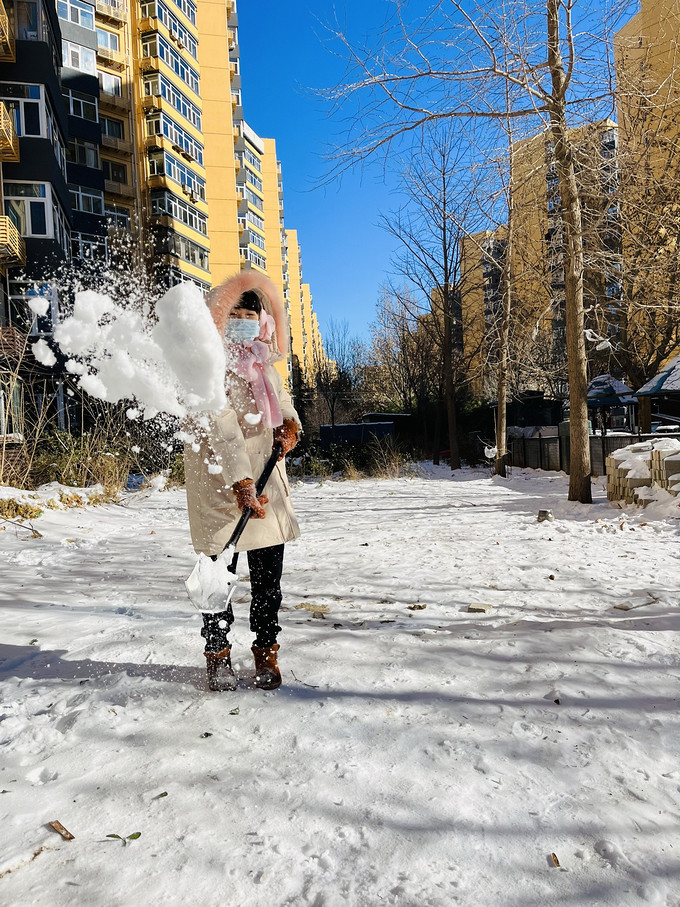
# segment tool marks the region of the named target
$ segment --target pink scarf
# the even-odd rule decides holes
[[[262,311],[260,315],[260,332],[258,338],[247,344],[230,344],[230,369],[249,384],[258,410],[265,428],[275,428],[284,422],[277,394],[267,374],[268,363],[271,355],[271,350],[268,344],[275,328],[275,322],[273,317]]]

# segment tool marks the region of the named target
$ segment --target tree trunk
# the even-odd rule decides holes
[[[432,459],[433,465],[439,465],[440,461],[441,441],[441,432],[442,416],[443,402],[440,395],[438,396],[436,406],[435,417],[434,434],[432,446]]]
[[[508,202],[507,231],[505,255],[503,266],[503,305],[499,335],[499,351],[497,381],[497,406],[495,474],[505,479],[507,472],[507,387],[508,379],[510,319],[512,306],[512,266],[514,230],[513,140],[512,128],[509,119],[506,124],[509,156],[508,165],[509,172],[507,196]],[[506,107],[510,107],[509,87],[506,82]]]
[[[443,364],[448,433],[449,437],[450,465],[452,470],[459,469],[461,465],[457,432],[456,403],[454,378],[453,373],[452,340],[452,320],[449,303],[447,299],[444,311],[444,341]]]
[[[642,433],[651,433],[651,398],[648,396],[642,396],[638,398],[638,425]]]
[[[550,101],[550,120],[561,201],[564,237],[565,291],[565,320],[570,409],[570,478],[568,500],[584,503],[592,503],[590,450],[587,403],[587,361],[584,331],[584,289],[583,282],[584,262],[581,206],[575,171],[573,151],[569,137],[566,116],[566,98],[567,80],[560,48],[559,0],[547,0],[548,62],[552,84],[552,95]]]

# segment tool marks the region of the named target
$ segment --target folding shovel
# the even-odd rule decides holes
[[[198,554],[198,559],[194,568],[185,582],[185,586],[191,602],[198,611],[205,613],[217,613],[226,610],[237,584],[236,567],[238,557],[235,547],[243,532],[252,512],[251,508],[244,508],[239,520],[221,554],[214,559],[202,553]],[[255,485],[257,498],[261,495],[270,476],[283,450],[281,443],[277,441],[262,472]]]

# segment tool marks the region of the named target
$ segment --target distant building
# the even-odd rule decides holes
[[[4,211],[0,218],[0,376],[9,372],[9,356],[19,356],[30,373],[44,376],[47,394],[54,396],[59,425],[64,428],[64,399],[59,367],[44,369],[23,351],[39,336],[49,340],[65,298],[65,285],[55,278],[63,264],[85,273],[99,262],[135,269],[159,291],[188,279],[205,291],[241,269],[251,268],[268,274],[282,293],[290,314],[291,346],[305,380],[311,379],[314,359],[323,350],[308,284],[304,284],[297,233],[284,228],[283,182],[274,139],[259,137],[244,119],[236,0],[197,3],[193,0],[0,0],[0,152]],[[0,401],[0,439],[12,431],[11,413],[19,412],[19,397],[5,380]],[[36,317],[29,305],[39,295],[47,301],[47,314]],[[293,358],[280,369],[292,384]]]
[[[566,396],[566,369],[564,245],[560,196],[552,141],[548,130],[514,144],[511,180],[514,221],[512,251],[508,264],[512,293],[513,391],[545,391],[550,396]],[[621,293],[621,261],[619,213],[615,200],[609,200],[616,183],[617,128],[612,121],[607,120],[571,130],[577,153],[577,168],[583,194],[583,219],[586,258],[584,280],[587,323],[593,331],[611,334],[616,328],[614,310]],[[497,348],[497,335],[504,294],[503,276],[506,265],[507,227],[503,225],[495,231],[486,231],[462,240],[462,312],[465,348],[472,365],[472,387],[479,397],[495,396],[493,387]]]

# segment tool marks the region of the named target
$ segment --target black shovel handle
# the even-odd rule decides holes
[[[283,451],[283,447],[280,441],[276,441],[271,454],[260,476],[255,483],[255,491],[257,498],[261,495]],[[252,513],[252,508],[246,507],[242,512],[241,516],[223,550],[225,550],[238,542]]]

